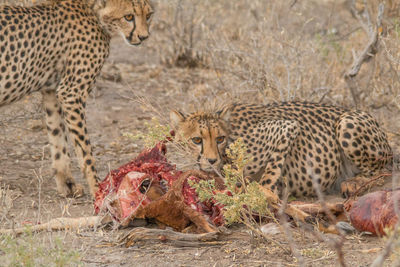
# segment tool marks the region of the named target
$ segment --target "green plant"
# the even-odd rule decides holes
[[[395,36],[398,38],[400,37],[400,21],[397,17],[396,20],[395,18],[393,22],[394,26],[394,30],[396,34]]]
[[[35,235],[27,227],[25,234],[18,238],[8,235],[4,235],[0,236],[0,261],[2,266],[55,266],[59,267],[66,266],[83,266],[80,254],[76,251],[64,248],[62,240],[59,238],[51,239],[48,245],[47,245]]]
[[[269,210],[267,198],[261,191],[257,182],[249,182],[247,178],[243,175],[244,168],[251,159],[246,153],[247,149],[242,139],[240,138],[230,145],[226,152],[231,164],[225,164],[223,171],[226,189],[231,193],[228,194],[224,191],[216,191],[214,181],[201,181],[196,184],[193,180],[189,183],[196,191],[201,201],[214,199],[218,203],[224,205],[224,219],[227,224],[238,223],[242,223],[252,230],[253,233],[258,236],[264,236],[259,228],[260,219],[264,217],[268,217],[275,220],[273,213]],[[240,189],[238,191],[238,185],[240,185]]]
[[[125,136],[135,141],[142,139],[144,142],[145,147],[150,148],[152,147],[162,140],[166,139],[167,138],[171,138],[171,130],[169,126],[160,124],[159,120],[156,118],[154,116],[150,122],[145,122],[144,125],[146,129],[145,131],[141,132],[136,132],[136,134],[128,133],[123,133],[123,136]]]

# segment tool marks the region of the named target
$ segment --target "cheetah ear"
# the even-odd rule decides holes
[[[100,6],[105,7],[106,5],[107,0],[97,0],[97,2]]]
[[[89,5],[90,6],[95,10],[97,10],[105,7],[106,6],[106,2],[108,1],[105,0],[87,0],[87,2]]]
[[[179,124],[185,121],[186,120],[186,116],[181,112],[176,110],[172,110],[170,113],[170,121],[173,128],[177,128]]]
[[[219,118],[226,122],[229,122],[231,114],[230,107],[228,106],[223,107],[221,110],[220,110],[216,112],[216,113],[218,117]]]

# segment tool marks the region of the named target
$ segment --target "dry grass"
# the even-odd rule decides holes
[[[197,97],[196,101],[201,105],[213,98],[237,100],[250,98],[258,102],[285,101],[298,99],[303,100],[328,102],[340,105],[353,106],[352,98],[343,78],[344,73],[351,65],[354,51],[357,55],[369,38],[352,15],[347,3],[335,1],[293,1],[292,6],[290,1],[201,1],[193,0],[157,1],[158,21],[154,23],[155,38],[159,44],[166,44],[157,46],[162,62],[167,62],[167,66],[211,68],[215,73],[215,77],[219,82],[218,87],[210,89],[211,93]],[[396,97],[399,95],[399,51],[395,48],[400,46],[399,29],[399,20],[395,17],[385,17],[382,48],[369,64],[364,66],[359,76],[359,83],[361,106],[366,109],[380,108],[384,106],[388,108],[398,108]],[[390,9],[384,14],[393,14]]]
[[[278,101],[303,100],[328,103],[348,107],[357,107],[369,111],[380,109],[398,113],[400,92],[400,50],[399,19],[395,16],[399,3],[390,1],[386,7],[382,28],[375,29],[380,33],[377,54],[363,64],[355,80],[356,99],[344,79],[344,75],[351,67],[355,58],[359,57],[371,37],[356,18],[359,15],[366,20],[364,10],[368,10],[373,31],[375,23],[378,5],[378,1],[356,1],[353,10],[351,1],[338,2],[334,1],[258,1],[181,1],[157,1],[157,7],[160,12],[159,23],[153,30],[162,32],[156,35],[157,42],[168,45],[156,47],[162,64],[168,67],[195,68],[204,68],[214,74],[215,84],[205,92],[189,97],[179,105],[185,109],[202,109],[206,107],[234,101],[249,101],[267,103]],[[338,254],[338,258],[342,266],[346,266],[343,249],[345,237],[340,240],[324,238]],[[315,250],[301,250],[303,256]],[[305,263],[298,257],[299,263]]]
[[[13,206],[13,202],[16,196],[14,195],[13,191],[9,189],[9,186],[1,185],[0,186],[0,222],[4,221],[6,219],[9,212]],[[1,182],[1,178],[0,180]]]

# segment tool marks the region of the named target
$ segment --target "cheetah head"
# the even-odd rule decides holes
[[[143,41],[149,37],[149,27],[153,11],[153,10],[148,0],[97,0],[94,9],[97,13],[99,18],[105,29],[111,33],[120,33],[129,45],[140,45]]]
[[[200,169],[206,171],[211,171],[220,170],[224,163],[223,161],[226,148],[228,144],[229,130],[229,112],[227,108],[214,113],[209,113],[199,112],[186,115],[178,111],[170,111],[170,118],[171,124],[176,133],[176,141],[183,141],[188,144],[188,146],[193,155],[196,159]]]

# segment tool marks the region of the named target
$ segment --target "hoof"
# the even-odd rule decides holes
[[[350,224],[348,222],[340,221],[338,222],[337,222],[336,226],[343,235],[348,235],[356,233],[356,229]]]

